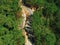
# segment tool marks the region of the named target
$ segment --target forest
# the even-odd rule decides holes
[[[28,7],[35,7],[36,9],[31,17],[32,21],[31,19],[32,22],[31,23],[33,31],[34,37],[34,45],[60,45],[60,0],[23,0],[23,4]],[[22,20],[21,17],[17,19],[16,14],[17,12],[21,12],[21,9],[18,5],[18,0],[0,0],[0,45],[24,45],[25,41],[24,37],[22,35],[22,31],[18,29],[18,26]]]
[[[0,45],[23,45],[24,43],[24,37],[22,35],[22,31],[17,29],[19,28],[17,27],[19,23],[21,20],[20,18],[16,20],[16,13],[17,11],[21,11],[21,10],[18,6],[18,1],[16,0],[0,0]]]

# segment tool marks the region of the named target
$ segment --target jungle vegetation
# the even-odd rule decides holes
[[[35,45],[60,45],[60,0],[23,0],[24,5],[29,6],[27,7],[32,7],[30,6],[35,7],[36,7],[36,11],[34,13],[31,18],[32,20],[32,24],[31,22],[34,33]],[[23,45],[24,43],[24,39],[22,35],[22,31],[20,30],[18,30],[18,26],[22,19],[20,18],[16,19],[16,12],[19,11],[17,12],[21,11],[21,9],[18,5],[18,1],[16,0],[0,0],[0,45]]]
[[[32,18],[32,24],[31,22],[34,33],[35,39],[35,45],[60,45],[60,0],[24,0],[24,4],[29,7],[32,6],[36,7],[36,10],[31,18]]]
[[[20,22],[21,22],[21,18],[17,19],[16,18],[16,13],[17,11],[21,11],[21,9],[22,8],[18,7],[18,0],[0,0],[0,45],[23,45],[24,43],[24,37],[22,35],[22,30],[18,30],[19,21]]]

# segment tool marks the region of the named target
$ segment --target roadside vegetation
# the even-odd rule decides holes
[[[27,1],[23,3],[28,6],[29,8],[29,6],[33,6],[36,7],[36,10],[31,18],[32,18],[32,24],[31,22],[32,26],[32,27],[34,31],[35,41],[35,45],[60,45],[60,0],[24,0]]]
[[[34,37],[35,43],[35,45],[60,45],[60,0],[23,0],[23,4],[26,6],[31,7],[35,7],[36,9],[31,18],[32,19],[32,23],[31,23],[33,30]],[[23,35],[22,34],[22,30],[18,29],[18,25],[20,25],[20,23],[22,20],[19,14],[21,14],[20,11],[21,13],[21,9],[19,5],[18,7],[18,0],[0,0],[0,45],[24,45],[25,41]]]
[[[19,31],[18,26],[21,21],[21,19],[20,18],[16,19],[16,13],[22,10],[20,9],[22,8],[18,7],[18,1],[16,0],[0,0],[0,45],[23,45],[24,43],[24,37],[22,35],[22,30],[20,30]]]

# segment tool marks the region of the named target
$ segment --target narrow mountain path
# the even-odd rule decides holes
[[[33,32],[32,32],[32,29],[30,25],[31,20],[30,20],[31,15],[33,14],[34,11],[34,8],[31,9],[31,8],[28,8],[28,7],[22,4],[21,2],[22,2],[22,0],[19,1],[19,4],[22,9],[22,17],[23,17],[23,21],[22,21],[22,28],[23,28],[24,36],[25,37],[25,45],[33,45],[32,41],[33,42]],[[21,3],[21,4],[20,4]]]
[[[25,27],[25,28],[29,26],[26,26],[26,22],[28,19],[29,15],[33,14],[31,10],[31,9],[28,8],[24,6],[22,8],[24,20],[23,18],[23,27]],[[28,35],[26,34],[29,34],[24,28],[25,32],[25,45],[32,45],[32,44],[28,38]],[[30,11],[31,11],[31,12],[30,13]],[[27,28],[27,30],[28,30],[28,29]]]

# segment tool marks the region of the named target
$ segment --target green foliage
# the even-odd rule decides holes
[[[23,45],[24,43],[24,39],[22,35],[22,31],[20,30],[18,30],[19,21],[20,23],[21,21],[20,22],[21,18],[19,18],[17,22],[16,17],[16,13],[17,11],[21,11],[21,8],[18,7],[18,1],[16,0],[0,0],[0,45]]]
[[[59,30],[60,30],[60,8],[57,13],[56,20],[56,25]]]
[[[47,19],[44,17],[43,16],[41,13],[42,10],[38,9],[40,10],[36,10],[33,15],[32,18],[32,24],[31,22],[32,26],[32,27],[34,31],[35,41],[35,45],[41,45],[39,44],[44,45],[54,45],[55,41],[56,43],[56,38],[54,33],[52,31],[48,25],[49,25],[49,23],[48,19]]]
[[[48,15],[55,14],[53,13],[57,11],[57,6],[53,3],[46,3],[45,7],[46,9],[46,14]]]
[[[35,45],[60,45],[60,0],[24,0],[24,4],[27,6],[29,6],[36,7],[36,11],[34,13],[32,17],[32,24],[31,22],[32,26],[32,27],[34,31],[35,41]]]
[[[25,5],[36,6],[34,7],[44,6],[45,2],[45,0],[23,0]]]
[[[60,40],[59,39],[60,39],[60,18],[59,17],[60,17],[60,9],[59,9],[59,5],[60,3],[59,3],[60,1],[59,0],[46,0],[43,2],[43,0],[42,1],[44,5],[43,5],[42,4],[40,5],[40,4],[38,4],[39,6],[38,6],[38,9],[34,13],[32,17],[32,23],[31,24],[32,24],[32,27],[34,31],[34,36],[35,36],[35,45],[55,45],[56,44],[56,45],[60,45]],[[41,0],[39,1],[39,3],[41,2]],[[44,7],[41,9],[42,6]],[[35,4],[37,4],[36,2]],[[38,1],[38,0],[37,0]],[[59,1],[59,2],[58,1]],[[31,3],[31,2],[30,2]],[[41,5],[42,5],[42,6]]]
[[[32,26],[34,32],[35,40],[35,45],[60,45],[60,8],[59,10],[60,6],[60,0],[23,0],[25,5],[33,7],[36,7],[36,11],[34,13],[32,17],[32,24],[31,22]],[[16,20],[16,12],[21,11],[21,8],[18,7],[18,1],[16,0],[0,0],[0,45],[23,45],[24,43],[24,38],[22,36],[22,31],[17,29],[19,28],[17,27],[20,23],[22,21],[21,18],[20,18]]]
[[[55,3],[60,9],[60,0],[56,0]]]
[[[59,38],[56,44],[56,45],[60,45],[60,40]]]

